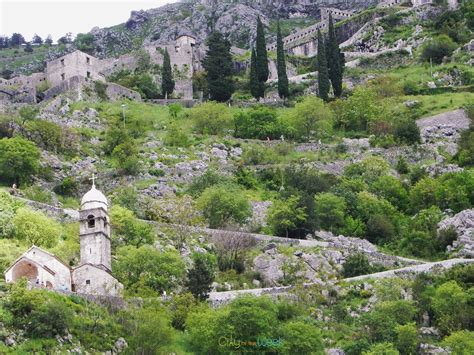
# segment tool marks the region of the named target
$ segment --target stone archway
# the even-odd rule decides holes
[[[32,262],[27,260],[21,260],[21,261],[17,263],[14,267],[12,271],[12,281],[15,282],[22,278],[22,277],[26,277],[30,282],[35,283],[38,277],[38,269],[36,265]]]

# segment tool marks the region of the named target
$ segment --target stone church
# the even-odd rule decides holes
[[[97,190],[93,181],[92,188],[83,196],[79,213],[80,219],[80,265],[72,268],[52,254],[35,246],[33,246],[14,262],[5,273],[6,282],[15,282],[25,276],[32,287],[43,287],[54,290],[76,292],[82,294],[106,295],[119,296],[123,287],[112,274],[111,265],[111,253],[110,222],[107,210],[108,206],[107,199],[101,191]]]

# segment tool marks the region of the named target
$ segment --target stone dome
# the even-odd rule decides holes
[[[106,211],[108,207],[108,203],[107,199],[104,194],[100,191],[96,189],[95,184],[93,184],[91,189],[84,195],[81,201],[81,210],[85,210],[99,208],[104,208]]]

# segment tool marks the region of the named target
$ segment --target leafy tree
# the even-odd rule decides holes
[[[414,211],[428,208],[436,204],[436,195],[437,184],[434,179],[429,177],[425,177],[418,181],[412,188],[409,193],[410,206]]]
[[[37,34],[36,34],[33,36],[32,43],[36,44],[41,45],[43,42],[42,38]]]
[[[168,292],[172,290],[181,283],[185,275],[185,269],[184,264],[178,252],[170,251],[161,252],[149,245],[145,245],[138,248],[131,246],[125,246],[118,249],[114,266],[114,272],[119,280],[124,284],[128,292],[133,295],[145,295],[154,296],[158,293]]]
[[[71,326],[73,321],[73,310],[66,304],[60,300],[50,299],[48,301],[32,311],[29,317],[29,321],[27,327],[27,333],[33,337],[39,337],[52,338],[57,335],[64,335]]]
[[[263,84],[258,80],[257,69],[257,59],[255,49],[252,49],[251,60],[250,71],[249,86],[250,92],[254,98],[258,100],[262,97],[264,97],[264,91],[265,89]]]
[[[280,138],[282,134],[285,135],[289,130],[289,129],[286,123],[278,118],[276,110],[265,106],[255,106],[247,110],[241,111],[234,115],[235,130],[234,137],[244,138],[265,139],[267,138],[276,139]]]
[[[86,53],[91,54],[94,52],[95,46],[95,38],[93,34],[91,33],[83,34],[85,33],[79,33],[76,37],[74,41],[74,45],[75,45],[77,49]]]
[[[396,335],[396,342],[395,340],[396,347],[400,353],[408,355],[412,354],[416,354],[417,348],[419,343],[417,329],[415,323],[409,323],[404,325],[397,325],[395,329]]]
[[[386,342],[381,342],[383,343],[378,343],[371,346],[369,350],[370,351],[365,351],[361,354],[364,355],[399,355],[399,353],[392,343]]]
[[[171,325],[176,329],[181,330],[185,330],[186,324],[187,319],[189,314],[197,308],[198,302],[191,293],[187,292],[188,293],[183,293],[173,296],[172,301],[170,307],[172,314]]]
[[[361,275],[369,274],[372,272],[372,268],[366,255],[362,253],[355,253],[357,254],[352,254],[347,257],[343,265],[342,275],[347,278],[349,277],[353,277]]]
[[[318,29],[318,47],[317,58],[318,68],[317,66],[318,74],[318,89],[319,97],[325,101],[328,101],[328,96],[330,88],[330,83],[328,69],[328,64],[326,54],[326,45],[324,42],[323,37],[320,31]]]
[[[167,352],[174,339],[174,334],[172,329],[169,325],[170,322],[169,315],[163,307],[153,304],[142,308],[136,308],[128,312],[124,320],[124,327],[129,335],[128,341],[129,349],[132,353],[139,354],[154,354]]]
[[[398,122],[397,123],[394,128],[394,136],[397,138],[399,142],[411,145],[421,143],[420,131],[416,123],[413,119],[405,119]]]
[[[232,120],[232,115],[228,107],[223,104],[212,102],[208,102],[194,107],[189,113],[189,117],[194,121],[194,125],[197,132],[203,134],[221,135],[231,128],[233,119]]]
[[[340,52],[339,45],[336,35],[333,20],[331,15],[329,16],[328,35],[328,39],[326,45],[328,68],[329,77],[332,84],[333,90],[336,97],[341,96],[342,92],[342,84],[344,64],[343,54]]]
[[[470,354],[474,353],[474,332],[466,330],[459,330],[461,331],[454,332],[444,339],[441,346],[447,347],[451,350],[453,355],[461,355]]]
[[[36,212],[24,207],[16,210],[16,214],[13,219],[14,230],[14,234],[17,239],[31,245],[33,244],[38,246],[51,247],[56,245],[62,233],[62,227],[56,222],[48,218],[41,212]]]
[[[393,238],[395,234],[395,230],[393,225],[388,217],[384,215],[378,214],[370,216],[366,224],[366,237],[370,242],[378,244],[390,242]]]
[[[230,223],[243,224],[251,215],[251,208],[249,203],[238,187],[231,185],[217,185],[206,189],[199,198],[197,204],[202,211],[209,224],[210,228],[217,228],[222,227]]]
[[[9,38],[5,36],[0,36],[0,49],[7,48],[9,47]]]
[[[408,205],[408,193],[407,191],[399,179],[390,175],[385,175],[379,177],[370,187],[370,191],[380,197],[384,198],[399,209],[402,210],[407,209]]]
[[[467,295],[455,280],[441,284],[436,290],[432,302],[432,306],[435,317],[435,321],[441,333],[446,334],[462,329],[466,324],[466,316],[469,314],[467,310],[468,305],[467,301],[468,301]]]
[[[2,176],[2,180],[9,183],[24,183],[31,180],[32,176],[38,173],[40,167],[39,163],[40,159],[40,153],[35,144],[20,137],[14,137],[12,138],[4,138],[0,140],[0,176]]]
[[[282,346],[277,348],[281,352],[287,354],[324,354],[324,346],[320,330],[312,324],[297,320],[284,323],[278,332],[281,334]]]
[[[136,247],[139,247],[145,244],[151,244],[154,238],[153,229],[151,225],[143,221],[138,220],[132,211],[118,205],[114,205],[110,211],[111,222],[113,229],[114,236],[113,241],[115,245],[132,245]]]
[[[173,75],[171,66],[170,57],[167,49],[166,49],[163,55],[162,79],[162,95],[167,98],[171,96],[174,90],[175,86],[175,82],[173,79]]]
[[[72,34],[70,31],[63,36],[58,39],[58,44],[62,44],[64,45],[72,43]]]
[[[350,165],[345,168],[344,173],[346,176],[354,178],[362,178],[367,184],[371,184],[383,176],[389,173],[390,167],[386,161],[381,157],[374,156],[370,156],[365,158],[361,161]]]
[[[347,100],[336,101],[335,104],[339,104],[340,108],[336,113],[336,124],[342,128],[356,131],[358,130],[367,131],[372,123],[379,117],[381,109],[380,105],[377,101],[376,94],[372,89],[368,89],[361,86],[358,86]]]
[[[19,208],[23,206],[23,204],[9,195],[7,192],[2,191],[0,194],[0,238],[7,237],[12,237],[14,227],[13,220],[14,215],[15,217],[16,212]]]
[[[288,80],[286,63],[284,46],[283,44],[283,40],[280,27],[280,23],[278,20],[277,25],[277,63],[278,85],[278,93],[280,98],[283,99],[288,98],[289,94],[289,84]]]
[[[11,46],[16,47],[20,46],[21,44],[25,43],[25,39],[24,39],[23,35],[22,35],[18,33],[13,33],[11,37],[9,42]]]
[[[228,101],[231,97],[234,90],[234,85],[232,77],[233,69],[232,57],[230,53],[230,43],[220,32],[214,31],[208,37],[206,43],[208,47],[205,58],[203,60],[203,66],[207,73],[206,77],[208,84],[210,99],[222,102]]]
[[[52,37],[51,35],[48,35],[44,42],[45,42],[46,45],[51,46],[53,42]]]
[[[421,58],[424,61],[432,61],[433,63],[440,64],[442,63],[444,57],[450,56],[457,46],[451,38],[445,35],[441,35],[433,39],[424,43],[422,47]]]
[[[321,228],[326,230],[335,231],[344,225],[345,218],[346,203],[344,198],[336,195],[332,193],[320,193],[315,196],[315,217],[320,227]]]
[[[319,138],[328,137],[332,133],[333,115],[331,110],[327,108],[322,100],[314,96],[308,96],[303,101],[296,104],[294,109],[289,112],[289,122],[294,127],[296,136],[299,139],[304,139],[308,140],[312,138]]]
[[[209,265],[209,264],[205,259],[205,254],[198,254],[194,256],[194,265],[192,269],[188,270],[187,277],[186,287],[197,299],[202,300],[206,300],[211,289],[211,285],[214,280],[214,270],[213,265]]]
[[[122,143],[116,146],[113,150],[111,155],[112,159],[112,165],[116,168],[123,174],[128,174],[133,175],[137,173],[139,169],[138,149],[133,139],[128,138]]]
[[[268,338],[273,336],[275,328],[277,324],[277,311],[276,306],[270,298],[264,297],[253,297],[247,296],[238,298],[230,304],[228,314],[218,322],[218,327],[224,331],[227,329],[232,331],[236,339],[244,339],[257,342],[257,338]]]
[[[22,122],[23,126],[26,122],[34,120],[37,116],[39,112],[39,109],[33,105],[27,105],[20,108],[19,112]]]
[[[259,16],[257,19],[256,50],[256,69],[258,80],[264,85],[267,80],[268,80],[269,74],[268,61],[268,57],[266,47],[266,43],[263,24]]]
[[[295,195],[296,196],[291,196],[285,200],[278,200],[273,203],[269,210],[267,219],[269,224],[276,235],[288,237],[290,231],[306,220],[307,216],[306,208],[299,206],[300,201],[299,197]]]

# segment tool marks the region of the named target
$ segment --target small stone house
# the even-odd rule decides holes
[[[112,273],[111,264],[110,222],[107,210],[108,204],[106,197],[93,184],[92,188],[82,197],[80,213],[80,265],[76,267],[70,267],[54,255],[37,247],[33,246],[14,262],[5,272],[5,279],[7,283],[15,282],[24,277],[28,280],[31,287],[44,287],[52,290],[76,292],[82,294],[119,296],[123,287],[115,278]]]

